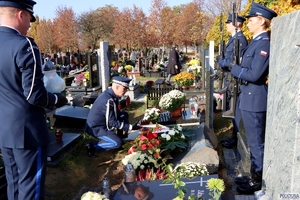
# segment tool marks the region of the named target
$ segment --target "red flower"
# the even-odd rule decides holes
[[[157,138],[157,135],[159,134],[150,132],[147,134],[147,138],[150,140],[155,139],[153,138]]]
[[[129,148],[127,153],[130,154],[134,152],[136,152],[136,150],[134,146],[132,146],[131,148],[130,146],[130,150]]]
[[[146,150],[147,149],[147,145],[146,144],[142,144],[141,148],[143,149],[141,150]]]

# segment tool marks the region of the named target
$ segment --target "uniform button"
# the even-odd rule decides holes
[[[251,95],[251,92],[249,92],[249,95]]]

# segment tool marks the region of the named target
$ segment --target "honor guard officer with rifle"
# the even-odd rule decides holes
[[[60,94],[54,94],[47,92],[44,86],[42,68],[41,55],[38,47],[34,40],[26,36],[27,32],[30,27],[30,22],[35,22],[35,18],[33,14],[33,7],[37,2],[30,0],[0,0],[0,87],[0,103],[1,107],[0,118],[1,123],[0,130],[0,145],[2,157],[4,162],[7,184],[7,196],[9,200],[40,200],[45,198],[45,186],[47,155],[47,146],[49,143],[49,134],[46,122],[46,115],[45,108],[61,107],[67,103],[67,98]]]
[[[268,74],[269,68],[270,44],[270,36],[266,29],[270,28],[272,18],[277,16],[277,13],[270,9],[259,4],[253,2],[250,13],[245,17],[249,19],[247,26],[249,30],[254,36],[250,43],[242,53],[242,60],[240,65],[230,64],[228,66],[231,70],[231,74],[235,77],[241,80],[240,92],[240,102],[239,106],[246,133],[247,142],[250,149],[251,171],[251,177],[236,178],[236,183],[239,184],[237,191],[244,194],[252,193],[261,189],[262,183],[263,162],[264,156],[265,131],[266,125],[267,96],[268,92],[268,87],[266,83],[266,78]]]
[[[231,36],[226,46],[226,48],[224,58],[220,57],[219,56],[218,63],[223,69],[224,70],[226,70],[226,65],[233,62],[233,57],[234,51],[233,53],[234,46],[233,48],[234,42],[236,36],[239,41],[240,48],[239,46],[240,51],[243,51],[246,47],[248,43],[245,36],[244,35],[241,30],[243,23],[246,19],[244,17],[238,16],[237,17],[237,34],[236,32],[236,28],[233,23],[232,14],[230,14],[229,12],[227,21],[225,22],[227,31],[231,34]],[[237,145],[237,133],[239,130],[239,126],[241,118],[240,109],[239,111],[238,105],[238,101],[237,99],[235,114],[235,118],[232,119],[233,127],[233,132],[231,137],[227,139],[221,141],[222,146],[226,148],[232,148]]]
[[[95,150],[101,151],[120,148],[122,144],[122,138],[116,133],[116,129],[122,130],[126,132],[130,130],[137,130],[142,128],[136,124],[132,125],[128,122],[128,113],[124,111],[120,112],[118,109],[119,101],[119,97],[123,97],[127,91],[129,87],[129,83],[131,79],[124,77],[115,76],[113,79],[112,87],[107,89],[102,93],[99,96],[94,103],[88,115],[85,130],[89,134],[96,138],[100,139],[100,141],[96,143],[89,143],[85,145],[88,151],[88,155],[91,157],[98,157],[94,154]]]

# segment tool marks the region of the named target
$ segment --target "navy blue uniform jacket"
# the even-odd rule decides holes
[[[230,37],[230,38],[227,44],[226,45],[225,57],[224,59],[220,58],[218,61],[222,68],[223,67],[229,66],[229,64],[233,62],[233,48],[235,37],[234,35],[234,37]],[[236,33],[238,39],[240,43],[240,52],[242,52],[246,47],[248,43],[246,38],[241,31],[240,31]]]
[[[43,80],[42,65],[40,52],[37,46],[33,40],[22,35],[17,30],[4,26],[0,26],[0,103],[1,107],[0,116],[1,125],[0,128],[0,147],[11,148],[28,148],[49,144],[49,136],[46,121],[46,117],[45,108],[50,108],[54,106],[55,102],[55,95],[47,92],[44,86]]]
[[[242,60],[240,66],[236,65],[233,66],[231,72],[232,75],[249,83],[246,85],[241,85],[240,88],[241,92],[240,97],[240,109],[243,110],[253,112],[262,112],[266,111],[267,107],[267,96],[268,88],[266,84],[266,76],[268,75],[269,67],[270,41],[269,35],[267,32],[263,32],[251,41],[249,45],[245,48],[241,55],[242,55]]]
[[[86,122],[89,127],[87,130],[88,134],[92,135],[96,137],[101,136],[107,136],[105,135],[110,134],[113,132],[117,129],[123,130],[127,132],[128,132],[130,124],[119,120],[120,112],[119,114],[118,105],[118,97],[116,96],[111,88],[107,88],[104,92],[100,94],[94,103],[88,115],[87,122]]]

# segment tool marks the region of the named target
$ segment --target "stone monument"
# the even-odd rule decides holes
[[[298,129],[300,126],[300,76],[299,72],[300,60],[300,39],[299,35],[300,23],[300,11],[297,11],[272,19],[271,46],[270,57],[268,102],[265,143],[264,168],[263,171],[263,190],[267,199],[300,199],[300,133]]]
[[[106,90],[109,86],[110,78],[109,69],[110,65],[109,60],[107,54],[108,50],[109,50],[108,46],[108,42],[106,42],[102,41],[101,43],[100,41],[100,63],[101,73],[102,87],[102,91]]]

